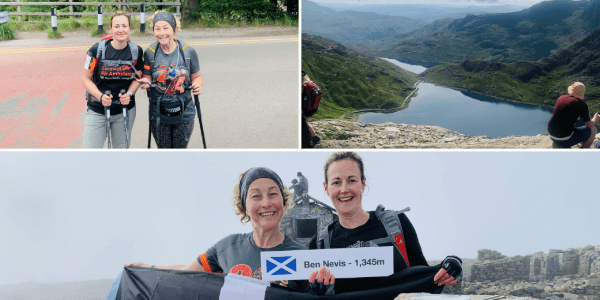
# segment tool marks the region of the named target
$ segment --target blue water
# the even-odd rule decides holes
[[[533,136],[538,134],[547,133],[547,124],[552,114],[552,110],[535,106],[507,102],[467,92],[463,92],[426,83],[419,83],[417,95],[412,98],[407,108],[393,113],[369,113],[359,114],[358,122],[378,124],[389,122],[403,124],[426,125],[435,125],[461,133],[476,136],[487,136],[491,138],[496,138],[517,135]]]
[[[424,67],[419,65],[409,64],[397,61],[396,59],[380,58],[382,59],[392,63],[404,69],[414,73],[419,74],[426,70],[427,68]]]

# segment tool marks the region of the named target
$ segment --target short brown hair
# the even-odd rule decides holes
[[[336,152],[329,157],[326,162],[324,168],[324,173],[325,183],[328,183],[328,170],[331,163],[342,160],[347,159],[351,160],[357,163],[361,174],[361,181],[365,181],[364,169],[364,165],[361,157],[357,153],[350,151],[344,152]]]
[[[131,28],[131,25],[130,16],[125,13],[126,12],[121,11],[117,11],[116,13],[111,16],[110,28],[112,28],[112,22],[115,17],[121,16],[125,16],[127,18],[129,27]]]

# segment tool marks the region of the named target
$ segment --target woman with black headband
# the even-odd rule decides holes
[[[291,197],[291,193],[276,173],[267,168],[258,167],[251,169],[240,175],[239,183],[235,186],[232,200],[236,214],[241,216],[241,222],[251,222],[253,232],[242,234],[232,234],[222,239],[187,265],[158,266],[141,263],[128,264],[124,266],[135,266],[166,269],[232,273],[254,278],[262,279],[260,255],[261,251],[272,251],[305,250],[306,248],[279,232],[279,224],[285,212],[292,208],[294,204]],[[309,291],[307,281],[277,281],[273,283],[299,291]],[[324,274],[318,282],[329,282],[328,274]],[[313,285],[314,293],[325,292],[324,290]],[[311,283],[315,283],[315,271],[311,278]]]
[[[174,38],[175,32],[179,29],[178,22],[173,15],[165,11],[156,11],[153,18],[153,29],[156,40],[144,53],[143,79],[139,80],[142,89],[149,90],[149,102],[150,129],[159,148],[187,148],[194,126],[195,108],[189,90],[191,90],[193,95],[201,95],[203,81],[197,54],[193,47],[189,47],[186,43]]]

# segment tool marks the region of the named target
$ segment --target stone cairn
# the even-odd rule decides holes
[[[564,250],[551,249],[548,254],[539,252],[532,255],[508,257],[496,251],[485,249],[479,250],[477,258],[472,264],[470,271],[462,282],[454,286],[445,287],[444,292],[448,294],[481,295],[497,295],[527,297],[550,300],[600,300],[600,246],[587,246],[582,248],[571,248]]]

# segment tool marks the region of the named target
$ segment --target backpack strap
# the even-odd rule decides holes
[[[106,40],[102,40],[98,43],[98,47],[96,53],[96,69],[92,77],[92,81],[96,84],[98,83],[99,79],[98,80],[100,69],[100,59],[104,59],[105,57],[106,44]]]
[[[410,267],[405,244],[404,239],[402,228],[398,215],[399,214],[410,210],[410,208],[408,207],[400,211],[386,210],[384,206],[380,204],[377,208],[375,212],[376,216],[382,223],[389,237],[382,239],[374,240],[375,243],[380,242],[392,242],[396,248],[402,256],[407,267]]]
[[[147,48],[151,51],[152,51],[152,54],[148,55],[149,60],[149,64],[151,68],[151,74],[154,70],[154,64],[155,60],[156,52],[159,46],[159,43],[155,41]]]
[[[179,49],[180,49],[185,61],[185,64],[189,71],[191,72],[191,56],[190,52],[189,47],[186,43],[178,39],[176,40],[179,45]]]
[[[131,52],[133,64],[134,69],[135,71],[135,65],[137,61],[138,55],[138,47],[135,43],[129,42],[128,42]]]
[[[106,42],[108,42],[105,40],[103,40],[99,42],[98,46],[97,53],[96,57],[103,60],[104,59],[105,59]]]
[[[317,240],[316,245],[317,243],[317,249],[330,249],[331,235],[332,234],[330,234],[333,229],[333,222],[326,227],[319,231],[317,235]],[[323,247],[320,246],[323,245]]]

